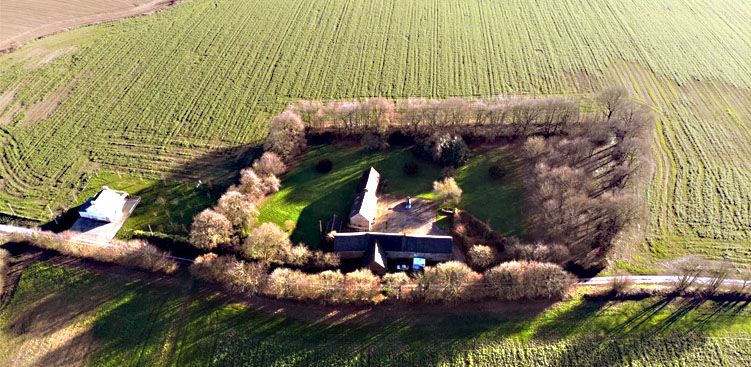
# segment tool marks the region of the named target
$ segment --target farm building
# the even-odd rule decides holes
[[[334,251],[343,259],[351,259],[362,258],[365,266],[377,273],[385,272],[388,260],[404,260],[416,258],[424,258],[428,261],[436,262],[452,260],[452,254],[453,239],[449,236],[417,235],[394,233],[366,232],[352,232],[348,233],[334,233]]]
[[[349,226],[354,229],[364,231],[369,231],[372,227],[377,211],[377,192],[380,181],[380,174],[372,167],[364,172],[360,181],[357,192],[351,209],[349,215]]]
[[[80,217],[105,222],[117,222],[123,215],[123,209],[129,196],[127,193],[110,189],[105,185],[100,192],[95,196],[91,198],[80,208],[79,213]]]

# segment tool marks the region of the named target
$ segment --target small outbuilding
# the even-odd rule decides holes
[[[79,217],[109,223],[116,222],[122,218],[123,214],[123,209],[129,197],[127,193],[111,189],[104,185],[102,190],[95,196],[87,201],[79,210]]]

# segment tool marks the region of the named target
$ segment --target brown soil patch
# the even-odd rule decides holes
[[[11,51],[29,41],[72,28],[116,20],[132,16],[152,13],[174,4],[176,0],[70,0],[63,2],[51,0],[3,0],[0,15],[0,51]]]
[[[0,113],[11,103],[19,88],[18,86],[17,86],[12,89],[8,90],[1,94],[0,95]]]
[[[25,124],[30,124],[41,120],[50,116],[68,94],[69,92],[69,86],[66,85],[59,88],[28,108],[25,119],[20,123]]]

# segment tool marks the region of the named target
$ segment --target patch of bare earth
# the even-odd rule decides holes
[[[25,119],[20,123],[25,124],[31,124],[41,120],[51,115],[60,104],[64,98],[69,94],[69,86],[65,85],[48,95],[40,101],[35,103],[28,108]]]
[[[18,86],[17,86],[13,88],[4,92],[4,93],[0,94],[0,113],[11,103],[19,88]]]
[[[373,229],[377,232],[414,234],[419,235],[448,235],[436,225],[436,217],[437,205],[431,200],[416,198],[412,198],[412,208],[406,209],[406,198],[386,194],[382,194],[378,200],[378,208]]]
[[[72,28],[111,21],[133,16],[152,13],[174,4],[177,0],[69,0],[65,1],[47,0],[3,0],[0,15],[0,53],[14,50],[29,41]]]

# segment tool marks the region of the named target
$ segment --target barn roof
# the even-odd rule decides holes
[[[349,214],[349,218],[352,218],[359,214],[369,221],[373,221],[375,218],[377,210],[377,190],[380,180],[380,174],[372,167],[365,171],[362,176],[358,186],[358,192],[354,199],[352,207]]]
[[[334,251],[367,251],[376,241],[384,252],[443,253],[452,253],[453,238],[449,236],[417,235],[402,234],[396,233],[364,232],[352,232],[350,233],[337,233],[334,237]]]

